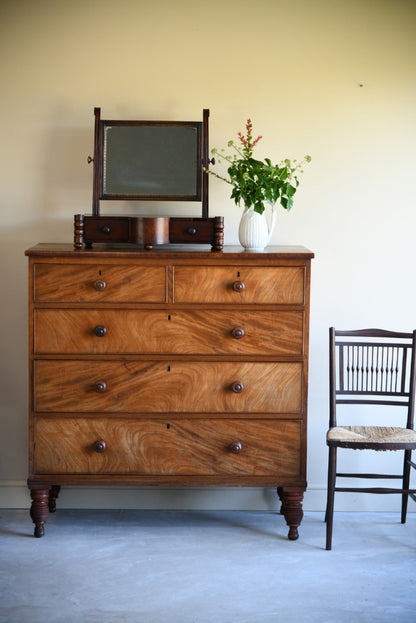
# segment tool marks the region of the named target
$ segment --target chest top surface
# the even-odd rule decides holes
[[[189,245],[179,246],[175,249],[163,247],[147,250],[131,246],[98,244],[91,248],[74,249],[73,245],[68,243],[40,243],[26,250],[26,255],[30,257],[58,257],[74,259],[91,258],[135,259],[143,261],[162,260],[206,260],[214,262],[228,261],[233,259],[259,262],[269,260],[287,259],[298,260],[306,260],[311,259],[315,256],[310,250],[302,246],[274,246],[268,247],[262,252],[249,252],[238,246],[225,246],[222,252],[212,252],[210,248],[193,247]]]

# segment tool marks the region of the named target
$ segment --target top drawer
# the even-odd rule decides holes
[[[164,266],[149,266],[93,264],[61,264],[35,263],[34,268],[34,302],[134,302],[165,303],[167,299],[166,288],[166,270]]]
[[[179,303],[227,303],[244,304],[248,303],[269,304],[304,304],[304,268],[300,266],[258,267],[244,267],[232,266],[224,267],[212,266],[208,267],[194,266],[174,266],[174,302]]]

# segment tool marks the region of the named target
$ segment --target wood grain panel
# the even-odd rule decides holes
[[[166,290],[165,267],[161,266],[138,266],[130,264],[121,265],[101,264],[62,264],[36,263],[34,267],[34,297],[36,302],[133,302],[162,303],[166,301]],[[97,290],[95,286],[96,282],[101,282],[101,288]]]
[[[148,413],[167,412],[182,413],[201,412],[224,413],[300,413],[302,402],[302,363],[183,362],[131,361],[87,361],[36,361],[35,366],[36,410],[44,412],[103,412],[120,413],[127,412]],[[242,384],[242,391],[238,393],[232,390],[235,382]]]
[[[169,312],[165,311],[89,309],[37,309],[35,315],[34,349],[38,353],[86,353],[94,354],[117,353],[132,354],[136,353],[183,354],[288,355],[303,355],[303,312],[237,311],[213,311],[207,310]],[[97,337],[93,330],[98,326],[106,327],[105,337]],[[231,334],[235,328],[244,330],[244,337],[237,339]]]
[[[174,299],[176,303],[229,303],[242,304],[246,303],[265,304],[304,304],[304,270],[302,266],[288,267],[242,267],[231,266],[227,267],[175,266],[174,271]],[[233,285],[237,282],[245,285],[240,291],[233,290]]]
[[[110,474],[201,475],[276,475],[276,479],[294,477],[300,474],[301,425],[296,421],[244,420],[162,420],[128,420],[37,418],[35,461],[37,474],[81,474]],[[94,442],[102,439],[107,446],[103,453],[94,452]],[[241,443],[241,452],[234,455],[229,446],[236,442]]]

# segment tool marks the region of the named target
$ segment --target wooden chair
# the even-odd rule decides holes
[[[409,496],[416,502],[416,489],[409,489],[411,467],[416,468],[416,464],[411,459],[412,450],[416,448],[416,434],[414,422],[416,360],[416,330],[411,333],[403,333],[374,329],[350,331],[337,331],[331,327],[330,332],[330,417],[327,443],[329,447],[328,486],[326,517],[326,549],[331,550],[335,492],[398,493],[402,495],[401,523],[405,523]],[[337,473],[337,448],[384,451],[389,450],[404,450],[403,474]],[[358,411],[359,418],[364,418],[367,409],[371,419],[388,405],[398,407],[392,411],[402,415],[402,427],[385,425],[379,421],[370,426],[366,425],[339,426],[337,422],[337,405],[345,405],[341,411]],[[381,487],[377,488],[339,487],[335,485],[338,478],[400,479],[402,487],[398,488]],[[396,418],[394,424],[401,424]]]

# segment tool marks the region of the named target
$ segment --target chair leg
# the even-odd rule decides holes
[[[410,471],[411,467],[410,464],[412,452],[411,450],[405,450],[404,455],[403,480],[402,485],[403,489],[409,489],[410,479]],[[401,522],[403,525],[406,521],[408,501],[408,494],[403,493],[402,496]]]
[[[332,546],[332,536],[333,520],[335,485],[336,477],[337,447],[329,447],[328,474],[327,503],[325,518],[326,524],[326,550],[331,550]]]

